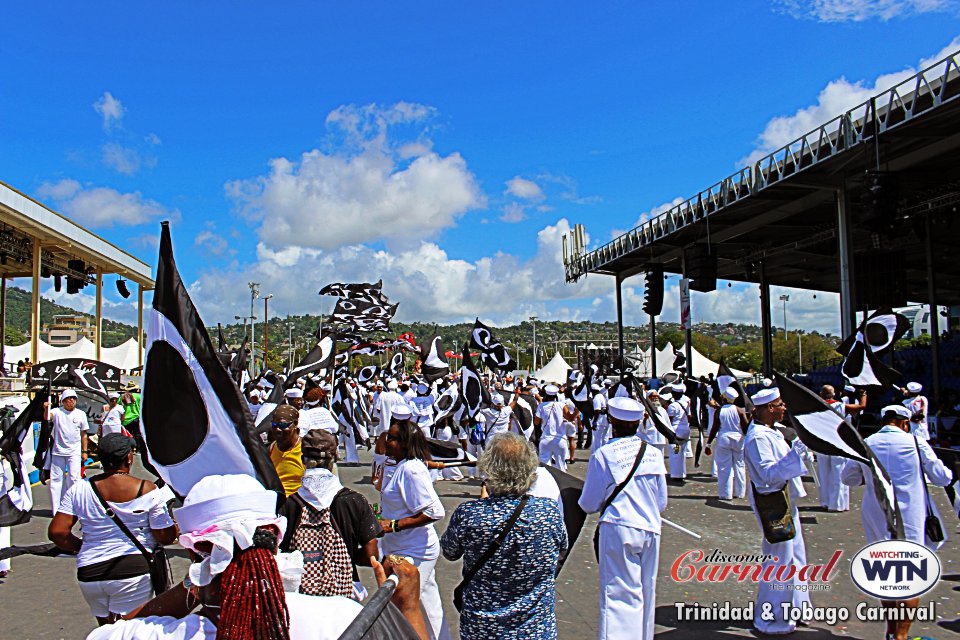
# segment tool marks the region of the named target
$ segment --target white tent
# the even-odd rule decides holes
[[[62,347],[51,346],[42,339],[39,343],[39,362],[70,358],[96,359],[96,348],[94,343],[84,337],[76,343]],[[126,342],[113,348],[101,348],[101,361],[122,370],[129,370],[139,366],[138,345],[135,338],[131,338]],[[9,363],[14,363],[30,358],[30,341],[21,345],[4,347],[4,360]]]
[[[683,353],[683,347],[678,351],[668,342],[663,349],[656,351],[656,369],[658,376],[674,370],[674,363],[677,353]],[[639,377],[650,376],[652,372],[651,365],[651,350],[641,351],[638,346],[628,356],[634,363],[636,368],[635,375]],[[716,374],[719,365],[708,358],[694,348],[691,355],[693,362],[692,372],[697,376],[706,375],[710,373]],[[739,379],[744,379],[752,377],[751,373],[731,368],[732,373]]]
[[[564,383],[567,379],[568,373],[572,368],[564,359],[558,351],[551,360],[534,374],[536,378],[542,381],[557,383]]]

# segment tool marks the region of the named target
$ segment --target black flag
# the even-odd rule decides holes
[[[242,474],[254,476],[267,488],[282,492],[282,486],[265,447],[255,432],[252,417],[240,390],[220,364],[210,338],[179,274],[174,259],[169,226],[165,221],[162,225],[156,283],[148,331],[142,402],[141,423],[150,460],[163,478],[179,495],[186,495],[198,480],[209,475]]]
[[[721,356],[716,377],[717,391],[722,395],[730,385],[738,392],[739,396],[735,402],[736,406],[743,407],[748,412],[752,412],[754,408],[752,403],[744,388],[740,382],[725,363]]]
[[[392,357],[388,367],[389,375],[392,377],[396,377],[404,373],[404,355],[402,351],[397,351]]]
[[[895,498],[894,487],[887,472],[853,425],[816,394],[785,376],[774,374],[782,397],[787,406],[787,419],[803,443],[811,450],[817,453],[847,458],[858,461],[872,470],[875,493],[886,518],[888,531],[894,539],[904,539],[903,525],[899,508]]]
[[[640,393],[639,398],[645,410],[647,415],[658,432],[665,437],[668,442],[672,445],[677,442],[676,436],[670,425],[663,422],[659,414],[650,402],[645,393]]]
[[[441,378],[442,378],[450,372],[449,365],[446,359],[442,344],[442,340],[440,336],[436,336],[421,347],[421,372],[429,384]]]
[[[482,383],[480,376],[474,365],[470,355],[470,344],[465,344],[462,351],[463,365],[460,371],[460,395],[464,401],[466,412],[472,423],[476,415],[484,404],[490,404],[489,393]]]
[[[333,339],[329,336],[323,336],[314,347],[294,369],[290,371],[284,385],[285,390],[289,388],[301,377],[330,367],[334,362],[336,345]]]
[[[544,465],[544,467],[555,480],[560,490],[560,497],[563,508],[564,525],[567,531],[569,543],[567,552],[561,555],[558,561],[557,574],[561,570],[581,531],[586,518],[586,514],[579,505],[579,501],[584,485],[584,481],[549,465]]]
[[[7,490],[0,496],[0,526],[13,526],[30,521],[33,502],[27,467],[22,457],[22,443],[27,436],[33,422],[43,422],[46,412],[44,405],[48,398],[46,392],[38,392],[34,397],[15,419],[10,416],[3,417],[2,423],[2,434],[0,434],[0,455],[3,459],[0,472],[10,476],[3,479],[1,486]]]

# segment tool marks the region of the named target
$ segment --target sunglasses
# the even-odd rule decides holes
[[[276,421],[272,423],[272,428],[280,430],[285,430],[291,428],[295,423],[292,422]]]
[[[388,433],[386,436],[386,441],[392,442],[396,442],[400,440],[400,436],[398,435],[392,435]]]

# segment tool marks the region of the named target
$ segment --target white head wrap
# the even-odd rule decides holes
[[[773,387],[771,388],[762,389],[752,396],[751,397],[752,403],[756,406],[760,406],[768,404],[779,398],[781,394],[779,388]]]
[[[722,392],[724,397],[731,402],[735,401],[739,397],[739,393],[733,386],[729,386]]]

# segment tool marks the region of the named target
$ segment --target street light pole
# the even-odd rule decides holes
[[[288,315],[288,320],[287,324],[288,330],[288,360],[289,358],[288,371],[293,370],[293,356],[294,350],[293,337],[292,333],[293,331],[294,323],[290,321]]]
[[[787,293],[779,296],[779,298],[783,303],[784,330],[784,340],[786,341],[788,336],[787,335],[786,305],[787,301],[789,301],[790,297]]]
[[[533,327],[533,345],[532,368],[531,373],[535,372],[537,369],[536,365],[537,361],[536,328],[536,323],[537,317],[533,316],[529,318]]]
[[[255,374],[255,327],[253,319],[255,315],[254,308],[254,301],[258,298],[260,293],[259,288],[259,283],[253,282],[249,282],[248,285],[251,291],[251,308],[250,312],[251,320],[251,359],[250,364],[251,368],[250,373],[252,378]]]
[[[263,297],[265,313],[264,314],[264,339],[263,370],[267,369],[267,361],[269,338],[269,329],[268,302],[273,296],[273,294],[269,294]]]

